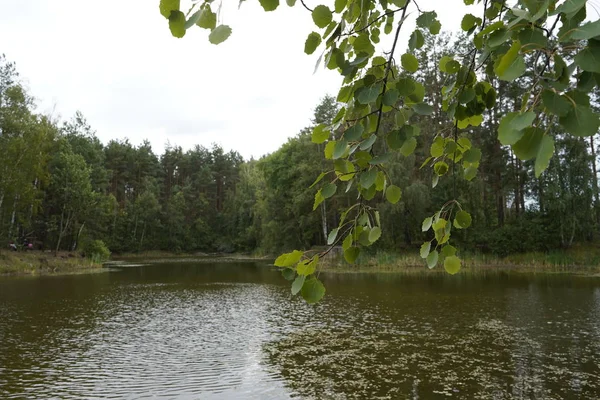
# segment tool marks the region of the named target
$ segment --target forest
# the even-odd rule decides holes
[[[325,94],[309,122],[275,152],[257,159],[245,160],[235,151],[226,151],[217,144],[200,144],[189,150],[170,144],[159,154],[146,142],[135,146],[125,138],[102,143],[84,117],[85,109],[66,121],[37,113],[34,94],[29,93],[14,63],[3,55],[0,59],[0,242],[5,249],[11,241],[20,245],[27,239],[37,249],[60,251],[79,251],[86,255],[160,250],[171,252],[247,252],[267,254],[326,245],[328,233],[339,224],[341,211],[355,202],[357,193],[340,186],[332,198],[315,205],[316,188],[311,186],[320,173],[329,169],[323,154],[326,145],[310,141],[314,126],[331,123],[340,107],[336,98]],[[523,95],[532,78],[526,75],[511,82],[497,80],[495,104],[484,112],[482,123],[464,130],[463,136],[481,150],[478,173],[469,180],[455,177],[438,181],[432,169],[422,167],[435,145],[438,132],[454,124],[439,107],[444,84],[438,66],[442,58],[467,53],[465,38],[444,33],[434,36],[426,32],[421,48],[412,50],[421,67],[412,77],[425,88],[423,97],[434,106],[430,116],[412,115],[417,124],[416,139],[392,154],[387,170],[388,178],[401,188],[402,198],[395,205],[376,199],[370,201],[378,206],[383,234],[370,250],[415,251],[428,236],[422,230],[422,220],[432,214],[446,198],[456,197],[472,214],[472,227],[453,236],[463,250],[500,256],[529,251],[548,251],[598,241],[600,213],[595,135],[584,137],[565,134],[558,124],[550,129],[556,152],[545,172],[536,178],[534,161],[520,161],[509,146],[502,145],[496,137],[501,117],[522,107]],[[592,108],[598,110],[598,94],[596,88],[590,94]],[[395,122],[383,119],[383,130]]]

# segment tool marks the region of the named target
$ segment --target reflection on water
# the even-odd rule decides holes
[[[479,277],[432,276],[409,278],[396,275],[333,275],[325,277],[328,293],[323,303],[313,307],[290,297],[288,283],[269,267],[251,263],[207,264],[184,263],[131,268],[105,274],[0,280],[0,398],[224,398],[277,399],[293,397],[310,398],[460,398],[505,399],[600,398],[600,280],[540,275],[536,277],[498,275]]]

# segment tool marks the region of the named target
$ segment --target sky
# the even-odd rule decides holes
[[[37,111],[64,120],[70,119],[77,110],[81,111],[102,141],[127,138],[136,146],[145,139],[149,139],[155,153],[161,154],[167,143],[188,149],[198,144],[209,148],[214,142],[227,150],[237,150],[246,160],[272,152],[310,123],[314,108],[325,94],[336,95],[342,81],[339,73],[321,68],[314,74],[314,67],[322,48],[310,56],[303,53],[305,38],[315,27],[309,14],[298,2],[294,8],[287,7],[284,0],[276,11],[265,13],[257,0],[246,0],[238,10],[238,0],[224,0],[219,22],[231,25],[233,32],[228,40],[218,46],[208,43],[208,31],[195,27],[182,40],[171,37],[167,22],[158,11],[158,0],[20,0],[0,3],[0,52],[16,65],[25,85],[37,100]],[[446,7],[439,16],[443,29],[456,29],[466,8],[461,0],[453,0],[456,6]],[[414,25],[413,17],[403,30],[398,53],[404,48]],[[421,0],[419,4],[423,11],[439,8],[440,2]],[[320,3],[332,6],[333,1],[306,0],[311,8]],[[390,39],[382,39],[382,48],[390,48]]]

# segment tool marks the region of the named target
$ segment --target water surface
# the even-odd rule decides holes
[[[349,398],[403,398],[422,399],[441,398],[522,399],[600,398],[600,283],[599,279],[551,275],[428,276],[412,277],[390,274],[323,275],[328,292],[324,302],[312,307],[289,295],[289,284],[274,270],[258,263],[189,263],[140,266],[101,274],[31,278],[0,279],[0,398],[135,398],[222,399]]]

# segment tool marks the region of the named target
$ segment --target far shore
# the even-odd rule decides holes
[[[21,251],[15,252],[4,250],[0,252],[0,276],[26,276],[59,275],[101,272],[106,270],[101,263],[82,257],[77,252],[59,252],[56,256],[54,252],[46,251]]]
[[[600,277],[600,251],[594,247],[587,247],[556,251],[551,253],[535,252],[509,255],[504,257],[482,254],[469,254],[461,256],[462,262],[461,274],[479,274],[504,272],[527,273],[566,273]],[[0,276],[22,276],[57,275],[108,271],[102,264],[80,256],[77,252],[61,252],[56,256],[51,252],[45,251],[17,252],[1,251],[0,256]],[[425,263],[412,249],[396,253],[385,252],[381,251],[360,256],[355,264],[351,265],[345,262],[341,254],[326,257],[320,261],[320,271],[330,273],[400,273],[410,275],[419,275],[445,273],[442,261],[433,269],[428,269]],[[252,253],[206,253],[202,252],[180,253],[161,251],[145,251],[147,252],[114,254],[105,266],[109,266],[114,262],[121,262],[151,264],[181,262],[216,262],[239,261],[259,261],[271,265],[278,254],[269,255]]]

